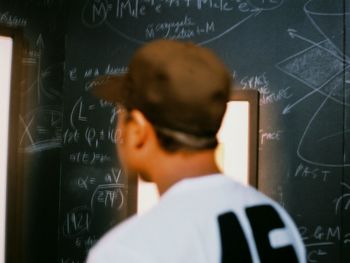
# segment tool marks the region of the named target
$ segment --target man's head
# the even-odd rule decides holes
[[[130,63],[128,73],[122,76],[108,76],[100,79],[100,86],[93,91],[97,96],[120,105],[125,109],[119,119],[118,124],[124,134],[124,143],[118,147],[120,156],[126,166],[135,166],[132,159],[141,158],[134,150],[139,150],[154,139],[155,146],[159,146],[159,149],[169,154],[181,151],[190,152],[204,151],[215,148],[217,144],[216,135],[221,123],[229,96],[231,84],[231,77],[228,70],[220,60],[208,49],[189,43],[167,40],[156,40],[145,45],[137,50]],[[132,148],[128,145],[133,141],[138,148]],[[143,160],[147,163],[147,157],[144,151]],[[151,131],[152,138],[147,135],[147,130]]]

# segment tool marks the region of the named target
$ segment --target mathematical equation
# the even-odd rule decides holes
[[[161,14],[167,11],[167,9],[175,9],[184,8],[188,10],[192,9],[201,10],[209,9],[213,10],[217,10],[221,12],[229,12],[233,10],[238,10],[242,12],[247,12],[258,8],[248,2],[250,1],[234,0],[157,0],[138,0],[134,1],[126,0],[118,0],[116,1],[87,1],[83,9],[85,16],[84,18],[90,18],[90,20],[84,20],[96,23],[100,23],[103,18],[107,17],[109,13],[113,13],[113,16],[118,19],[130,16],[128,17],[138,18],[156,13]],[[280,1],[274,5],[277,6],[282,2]]]
[[[349,247],[350,245],[350,232],[342,233],[342,228],[339,226],[326,226],[318,225],[312,228],[304,226],[299,226],[299,231],[301,235],[307,249],[307,258],[308,262],[312,263],[317,262],[321,262],[323,257],[327,257],[331,258],[332,253],[330,251],[335,248],[335,246],[343,244],[344,246]]]
[[[106,1],[88,0],[82,8],[81,15],[82,23],[89,28],[96,28],[102,26],[106,26],[116,33],[131,41],[139,43],[158,38],[183,39],[196,39],[202,44],[207,43],[219,38],[238,27],[245,22],[257,16],[263,11],[273,10],[279,7],[283,4],[284,0],[269,0],[265,1],[259,0],[150,0],[135,0],[137,1],[124,0]],[[209,20],[202,19],[206,17],[218,18]],[[126,30],[131,27],[132,31]]]
[[[80,199],[80,205],[74,205],[70,206],[69,203],[64,203],[61,217],[60,230],[60,234],[61,238],[71,243],[74,249],[86,252],[93,246],[101,235],[101,229],[109,228],[116,224],[119,219],[116,213],[125,214],[128,204],[127,205],[128,186],[125,182],[126,177],[123,171],[118,168],[113,168],[104,171],[100,170],[89,174],[80,171],[77,175],[72,174],[69,178],[70,192],[79,193]],[[62,258],[62,262],[73,262],[71,257]]]
[[[100,100],[96,104],[96,100],[91,103],[86,103],[82,97],[78,98],[69,115],[69,119],[70,127],[66,128],[63,133],[62,136],[63,145],[69,146],[69,152],[65,155],[67,161],[71,163],[83,165],[98,165],[110,163],[114,161],[114,157],[112,150],[114,151],[116,143],[121,144],[123,141],[121,130],[117,129],[115,123],[115,119],[119,110],[110,104]],[[105,122],[97,122],[96,120],[101,118],[99,117],[102,113],[104,117]]]
[[[216,29],[215,25],[215,21],[211,20],[212,21],[206,21],[202,23],[197,23],[192,17],[186,16],[183,19],[170,22],[150,23],[146,25],[145,30],[145,39],[150,40],[161,37],[161,38],[176,39],[190,39],[203,34],[206,35],[210,35],[211,33],[215,33]]]
[[[111,127],[103,128],[86,127],[82,129],[84,130],[72,129],[69,128],[64,131],[63,138],[63,142],[65,145],[70,144],[74,144],[81,145],[82,143],[87,145],[96,149],[100,146],[102,142],[105,142],[115,144],[116,142],[121,143],[123,142],[120,130],[110,126]],[[98,155],[98,154],[94,156],[96,157]],[[79,159],[79,155],[78,157],[77,159]]]
[[[100,164],[109,163],[112,161],[112,156],[102,152],[94,152],[96,151],[88,152],[85,151],[81,152],[77,152],[69,153],[69,162],[77,164],[90,165]]]

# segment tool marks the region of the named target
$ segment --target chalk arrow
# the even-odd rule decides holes
[[[292,107],[289,103],[283,110],[282,113],[284,115],[289,114]]]
[[[322,86],[318,89],[316,89],[310,92],[292,104],[289,104],[283,109],[282,114],[284,115],[290,113],[290,110],[295,106],[310,96],[319,91],[323,86]]]
[[[296,35],[297,30],[293,29],[289,29],[287,30],[289,35],[290,35],[290,37],[294,39]]]
[[[325,51],[341,61],[341,62],[345,62],[343,58],[339,56],[334,52],[324,47],[318,43],[315,42],[309,39],[302,36],[297,33],[297,30],[293,29],[288,29],[287,31],[291,38],[296,38],[304,41]]]
[[[226,30],[220,34],[212,38],[199,43],[197,44],[202,45],[203,45],[211,42],[222,37],[224,35],[238,27],[245,22],[251,18],[257,16],[264,10],[256,8],[258,9],[256,9],[252,10],[251,14],[246,17],[235,24],[231,27]]]

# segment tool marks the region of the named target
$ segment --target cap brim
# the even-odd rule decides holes
[[[126,77],[125,75],[121,76],[111,75],[105,75],[97,77],[94,81],[93,80],[94,84],[92,90],[91,88],[91,93],[95,96],[99,98],[110,102],[117,103],[125,104],[127,96],[126,97],[127,91],[125,85],[125,81]]]

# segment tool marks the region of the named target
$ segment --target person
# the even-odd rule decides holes
[[[303,243],[295,225],[284,209],[275,202],[253,188],[244,186],[221,174],[216,164],[214,154],[217,143],[216,135],[220,126],[230,94],[232,82],[230,72],[217,56],[210,50],[191,43],[172,40],[155,40],[138,49],[130,62],[128,73],[121,76],[106,76],[93,92],[96,96],[115,103],[122,109],[118,117],[117,125],[122,134],[123,142],[117,145],[117,150],[123,166],[129,174],[139,174],[144,180],[155,182],[161,195],[160,202],[143,216],[134,216],[109,231],[90,251],[87,259],[87,263],[110,263],[114,262],[129,263],[198,263],[259,262],[266,263],[281,262],[285,263],[306,262]]]

